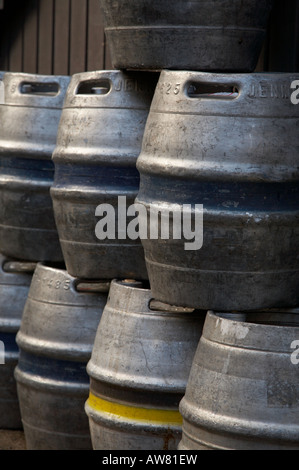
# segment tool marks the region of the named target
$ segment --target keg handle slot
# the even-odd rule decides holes
[[[110,91],[112,87],[110,80],[106,79],[99,79],[97,80],[92,80],[81,82],[78,87],[76,93],[76,95],[107,95]]]
[[[43,83],[39,82],[24,82],[20,84],[20,94],[45,96],[54,97],[58,95],[60,91],[60,87],[58,83],[54,82]]]
[[[188,82],[186,86],[186,90],[188,97],[198,99],[214,99],[231,100],[236,99],[239,95],[239,90],[236,85],[228,84],[217,84],[198,82]]]

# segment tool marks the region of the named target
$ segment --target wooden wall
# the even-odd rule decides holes
[[[109,49],[106,44],[100,8],[100,0],[25,0],[21,2],[16,0],[4,0],[4,9],[0,11],[0,70],[7,71],[63,75],[70,75],[79,72],[112,68],[109,56]],[[257,71],[299,72],[299,0],[275,0],[275,5],[269,26],[267,38],[258,64]]]
[[[15,0],[5,0],[4,9],[0,14],[0,36],[1,40],[0,69],[6,71],[62,75],[70,75],[79,72],[111,68],[104,32],[100,9],[99,0],[28,0],[21,2],[15,2]]]
[[[299,72],[299,0],[275,0],[274,8],[272,14],[269,24],[268,32],[263,51],[260,58],[259,65],[260,70],[282,72]]]

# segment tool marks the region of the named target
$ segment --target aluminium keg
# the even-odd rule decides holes
[[[0,135],[0,241],[1,251],[7,256],[28,261],[42,261],[61,262],[63,259],[55,223],[52,203],[49,191],[54,178],[54,166],[51,158],[56,142],[57,131],[65,93],[69,81],[69,77],[40,75],[6,72],[3,78],[5,101],[0,108],[0,118],[1,122]]]
[[[0,429],[5,430],[22,430],[22,425],[18,400],[16,383],[14,377],[14,370],[17,364],[19,352],[16,342],[16,335],[19,329],[25,303],[27,298],[34,269],[33,263],[21,262],[9,259],[0,254]]]
[[[292,312],[262,312],[243,314],[243,318],[238,315],[208,311],[202,335],[193,361],[185,395],[181,401],[179,409],[183,417],[182,439],[177,449],[182,450],[299,450],[299,431],[298,427],[299,405],[298,395],[299,383],[299,335],[298,308]]]
[[[5,95],[4,88],[3,79],[5,72],[1,71],[0,72],[0,106],[4,104],[4,99]]]
[[[177,0],[171,3],[171,8],[168,0],[100,0],[105,30],[113,67],[123,69],[154,69],[158,70],[167,69],[184,70],[253,72],[257,64],[265,37],[269,18],[273,3],[272,0],[200,0],[193,1]]]
[[[145,124],[157,80],[157,73],[127,73],[119,71],[99,71],[77,74],[73,76],[67,92],[58,133],[57,143],[53,156],[55,167],[55,179],[51,191],[57,228],[67,270],[72,276],[84,279],[109,279],[127,277],[141,279],[147,279],[143,248],[139,239],[132,239],[127,236],[126,226],[127,211],[133,204],[139,188],[139,174],[136,168],[136,161],[140,152]],[[98,227],[109,214],[108,227],[99,232]]]
[[[299,304],[299,260],[297,254],[299,250],[299,174],[298,170],[299,148],[299,107],[291,103],[291,85],[299,76],[287,74],[236,74],[230,75],[193,72],[179,72],[163,71],[160,76],[146,126],[141,153],[136,163],[140,174],[140,189],[136,200],[148,212],[142,219],[149,225],[149,215],[155,212],[170,215],[169,236],[163,239],[161,229],[156,240],[147,235],[142,240],[153,297],[163,302],[190,307],[222,311],[293,307]]]
[[[83,286],[78,280],[71,277],[65,270],[58,267],[38,263],[34,273],[17,338],[20,353],[15,375],[27,450],[91,450],[91,441],[88,422],[84,409],[84,404],[88,396],[89,388],[89,378],[85,368],[90,357],[97,327],[107,298],[107,285],[100,283],[95,292],[93,284]]]
[[[201,333],[206,312],[197,312],[192,309],[180,309],[153,302],[150,290],[142,284],[128,280],[120,281],[114,280],[111,284],[108,300],[99,324],[90,361],[86,367],[90,378],[90,395],[84,407],[89,418],[92,442],[94,450],[175,450],[181,437],[182,420],[177,406],[184,394],[190,368]]]

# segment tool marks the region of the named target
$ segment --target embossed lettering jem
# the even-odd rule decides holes
[[[250,88],[249,97],[254,98],[265,98],[290,99],[290,89],[286,83],[276,84],[265,82],[261,82],[258,84],[253,83]]]

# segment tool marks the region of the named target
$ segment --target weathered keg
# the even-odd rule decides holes
[[[0,135],[0,241],[1,251],[7,256],[28,261],[41,261],[45,260],[55,262],[63,260],[54,218],[52,203],[49,191],[54,175],[54,165],[51,159],[56,142],[56,138],[65,92],[69,81],[69,77],[36,75],[17,73],[6,73],[3,78],[5,101],[4,105],[0,106],[0,118],[1,122]]]
[[[154,305],[151,299],[151,291],[140,283],[128,281],[112,281],[107,303],[98,328],[91,358],[86,368],[90,376],[90,395],[85,407],[89,419],[93,449],[98,450],[175,450],[181,437],[182,418],[177,408],[184,393],[192,361],[201,333],[206,312],[196,312],[187,308],[182,316],[182,309],[163,305]]]
[[[5,72],[0,71],[0,105],[3,105],[4,103],[4,95],[5,97],[4,88],[3,79]]]
[[[25,303],[28,295],[34,267],[32,263],[21,262],[5,258],[3,255],[0,255],[0,429],[5,430],[18,430],[22,429],[22,425],[17,394],[17,389],[14,377],[14,370],[17,364],[19,352],[16,342],[16,335],[19,329]]]
[[[63,269],[39,263],[34,274],[24,311],[20,328],[16,338],[20,351],[18,363],[15,372],[22,420],[28,450],[87,450],[92,448],[88,420],[83,408],[89,392],[89,378],[85,368],[90,357],[97,328],[107,297],[107,292],[94,292],[86,286],[82,286]]]
[[[250,313],[243,319],[227,314],[208,312],[203,330],[191,369],[185,395],[180,404],[180,408],[183,418],[183,428],[182,439],[178,447],[181,450],[292,450],[299,449],[299,428],[298,424],[299,406],[298,394],[299,384],[299,324],[298,313]]]
[[[198,0],[191,2],[184,0],[177,0],[170,5],[168,0],[144,0],[140,1],[132,0],[100,0],[103,15],[105,30],[114,68],[126,69],[154,69],[158,70],[167,69],[184,70],[254,72],[262,47],[273,2],[272,0]]]
[[[143,217],[148,224],[151,213],[168,214],[170,218],[168,239],[159,233],[156,240],[147,235],[142,240],[153,297],[161,301],[189,307],[222,311],[293,307],[299,304],[299,260],[297,254],[299,250],[299,174],[298,170],[299,148],[299,107],[291,103],[291,85],[298,75],[280,74],[236,74],[232,75],[166,71],[161,73],[144,134],[143,145],[137,164],[141,177],[137,202],[145,207],[148,215]]]
[[[139,174],[136,168],[136,161],[141,149],[144,129],[157,79],[157,73],[127,73],[119,71],[100,71],[75,74],[68,89],[58,133],[56,149],[53,154],[55,166],[55,180],[51,190],[57,227],[67,270],[72,276],[88,279],[107,279],[132,277],[139,279],[147,279],[143,248],[139,239],[133,240],[127,236],[126,216],[128,208],[133,204],[139,188]],[[110,217],[107,228],[98,233],[98,225],[104,220],[105,210]]]

